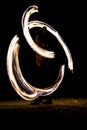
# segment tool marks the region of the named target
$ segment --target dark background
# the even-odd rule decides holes
[[[21,64],[22,70],[27,80],[28,80],[29,75],[29,65],[33,58],[30,56],[30,52],[32,56],[32,51],[27,44],[27,42],[25,45],[25,40],[22,31],[21,22],[21,18],[23,13],[28,6],[33,5],[37,5],[39,8],[39,13],[35,13],[35,19],[43,21],[47,23],[56,29],[60,34],[66,43],[70,50],[73,58],[74,66],[74,70],[73,74],[66,69],[66,71],[64,79],[62,83],[56,92],[55,92],[51,95],[56,98],[59,97],[83,97],[81,98],[87,97],[87,93],[86,88],[87,87],[86,82],[86,74],[87,70],[86,65],[86,50],[85,29],[85,21],[86,13],[84,3],[79,1],[80,2],[68,1],[63,1],[57,2],[56,0],[52,1],[42,0],[35,0],[37,1],[31,0],[22,1],[20,0],[14,0],[10,1],[7,1],[7,3],[3,2],[5,1],[0,2],[0,100],[4,100],[21,99],[19,96],[12,87],[9,80],[7,75],[6,64],[6,58],[8,47],[10,43],[11,40],[15,34],[18,34],[20,38],[21,54],[20,53]],[[28,54],[30,59],[29,62],[27,60],[28,56]]]

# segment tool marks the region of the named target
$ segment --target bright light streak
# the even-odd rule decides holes
[[[7,62],[6,60],[7,66],[7,71],[9,78],[10,81],[12,85],[15,90],[23,99],[28,100],[34,100],[40,96],[46,96],[51,94],[58,88],[64,77],[65,67],[65,65],[61,65],[58,75],[58,76],[56,80],[52,85],[42,89],[35,87],[26,81],[21,71],[19,63],[19,48],[20,46],[18,42],[19,42],[19,38],[16,34],[12,39],[8,49],[7,56]],[[68,67],[72,72],[73,68],[73,62],[72,57],[70,51],[65,43],[62,39],[58,32],[52,27],[44,22],[33,20],[35,21],[29,21],[29,18],[32,13],[37,12],[38,12],[38,7],[34,5],[27,8],[23,14],[22,21],[22,25],[23,33],[28,43],[33,50],[37,53],[44,57],[50,58],[54,58],[55,55],[54,52],[46,50],[42,48],[37,45],[36,45],[31,36],[30,33],[29,29],[31,29],[35,27],[39,27],[41,28],[46,27],[47,31],[49,31],[52,35],[56,36],[55,37],[61,45],[65,52],[68,62]]]

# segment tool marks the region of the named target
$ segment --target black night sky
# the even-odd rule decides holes
[[[27,43],[25,41],[22,30],[21,21],[22,15],[26,8],[31,5],[37,5],[39,9],[39,12],[32,15],[31,19],[34,19],[42,21],[47,23],[56,29],[60,34],[62,38],[63,38],[70,50],[72,55],[74,66],[74,70],[73,74],[67,69],[67,65],[66,67],[64,79],[62,83],[55,93],[54,91],[52,96],[57,98],[58,97],[87,97],[87,91],[86,86],[87,88],[86,81],[86,75],[87,71],[86,64],[86,40],[84,39],[85,21],[85,8],[84,8],[82,3],[77,3],[73,1],[63,2],[64,1],[58,2],[56,0],[52,1],[42,0],[11,0],[13,1],[8,1],[6,4],[3,0],[0,4],[0,100],[4,100],[21,99],[19,96],[12,87],[8,78],[6,66],[6,58],[8,47],[12,38],[17,34],[20,38],[20,60],[22,71],[23,72],[26,79],[28,80],[29,76],[29,71],[31,71],[32,76],[32,72],[29,66],[34,67],[33,63],[34,63],[33,55],[34,55],[32,51],[29,47]],[[52,68],[52,73],[54,72]]]

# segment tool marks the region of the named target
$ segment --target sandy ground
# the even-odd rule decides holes
[[[8,121],[9,121],[10,124],[14,125],[14,127],[21,126],[23,126],[22,125],[26,127],[28,125],[30,126],[28,127],[36,128],[36,126],[41,129],[41,126],[43,126],[43,129],[50,128],[48,129],[54,128],[52,129],[61,128],[70,128],[68,129],[75,128],[85,128],[87,127],[86,123],[87,125],[87,99],[79,98],[61,98],[57,99],[52,99],[52,103],[48,104],[47,104],[43,102],[39,102],[41,103],[34,104],[28,101],[21,100],[5,101],[0,101],[0,118],[2,123],[4,120],[4,123]],[[10,127],[9,123],[8,126],[9,127]],[[21,123],[21,124],[19,123],[20,121]]]

